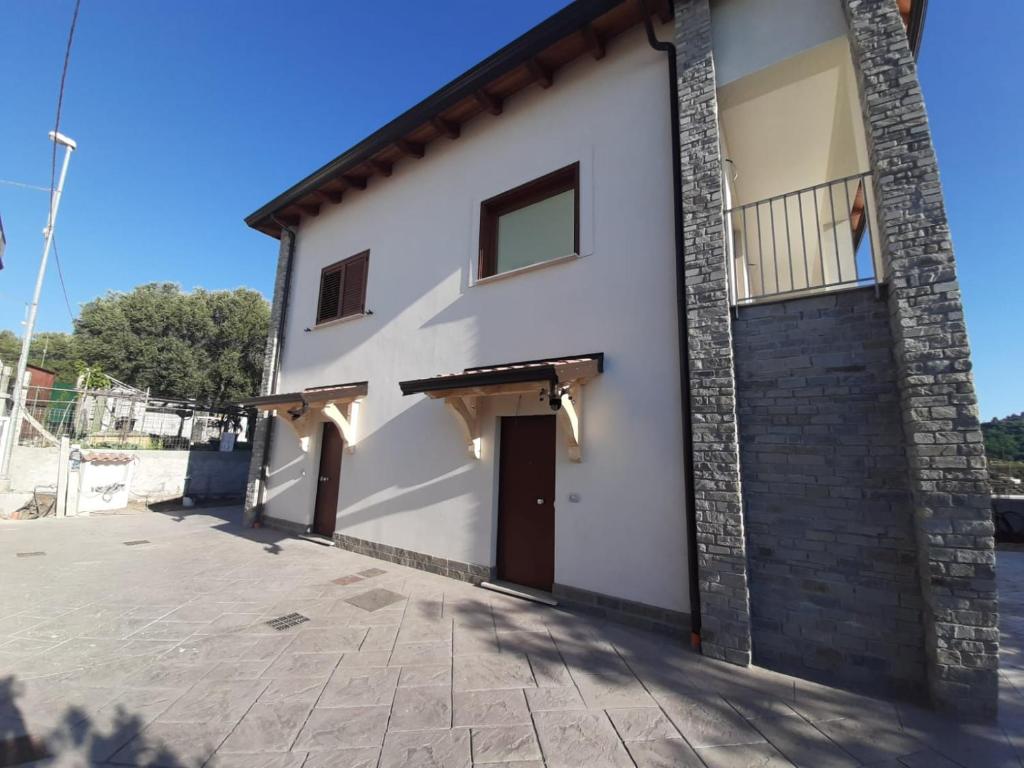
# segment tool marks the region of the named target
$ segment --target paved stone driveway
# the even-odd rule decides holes
[[[921,766],[1021,766],[1024,736],[1024,601],[1020,587],[1004,587],[1004,605],[1017,613],[1007,621],[1004,717],[1001,726],[960,726],[912,706],[870,699],[764,671],[720,665],[660,638],[523,602],[438,577],[267,531],[246,532],[227,520],[238,517],[235,509],[176,515],[152,512],[78,519],[0,523],[0,765],[45,746],[52,756],[39,765],[111,764],[297,768],[365,768],[501,766],[567,768],[682,766]],[[1017,585],[1024,584],[1024,552],[1000,556],[1004,574],[1015,568]],[[265,621],[296,612],[310,620],[276,632]]]

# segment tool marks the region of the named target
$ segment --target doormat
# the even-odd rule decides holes
[[[270,620],[264,623],[279,632],[309,621],[309,618],[297,613],[291,613]]]
[[[374,567],[358,572],[358,575],[367,578],[375,577],[386,573],[386,571],[379,568]]]

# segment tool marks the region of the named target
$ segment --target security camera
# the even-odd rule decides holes
[[[550,409],[554,412],[560,411],[561,406],[561,400],[560,396],[556,393],[552,393],[548,398],[548,404]]]

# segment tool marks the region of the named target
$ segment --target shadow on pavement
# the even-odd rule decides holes
[[[33,702],[15,676],[0,677],[0,767],[34,764],[49,765],[49,757],[70,760],[69,764],[103,765],[140,734],[147,722],[118,703],[102,707],[91,713],[82,706],[70,705],[60,709],[61,703],[50,700],[39,699]],[[164,766],[168,768],[199,768],[200,762],[184,760],[163,744],[146,744],[138,749],[127,747],[134,754],[127,759],[131,764],[146,766]],[[26,697],[26,703],[18,704],[19,697]]]

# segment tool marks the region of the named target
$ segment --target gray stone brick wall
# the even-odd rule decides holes
[[[802,677],[889,694],[918,694],[923,690],[924,656],[912,505],[886,300],[870,288],[741,308],[734,329],[740,447],[750,575],[753,654],[755,663]]]
[[[736,424],[733,362],[724,233],[723,197],[715,75],[712,55],[711,22],[709,0],[677,0],[675,7],[675,42],[677,49],[685,260],[691,397],[693,428],[692,445],[695,480],[697,548],[702,627],[702,651],[709,656],[742,664],[750,662],[750,622]]]
[[[928,685],[936,706],[968,716],[991,716],[997,708],[998,625],[994,542],[987,471],[971,371],[970,354],[949,230],[933,147],[915,62],[894,0],[840,0],[846,14],[874,176],[883,251],[888,270],[890,318],[913,501],[925,623]]]
[[[259,394],[264,395],[271,393],[276,383],[276,370],[283,341],[282,313],[286,302],[285,295],[294,249],[294,238],[287,229],[282,229],[280,240],[271,311],[263,364],[263,371]],[[247,478],[243,516],[243,523],[249,525],[261,514],[265,479],[264,474],[265,463],[269,460],[273,436],[273,418],[259,412],[253,435],[252,455]]]
[[[557,598],[559,605],[579,612],[601,617],[649,631],[679,637],[683,637],[689,634],[691,623],[690,614],[566,585],[555,583],[551,593]]]
[[[493,569],[489,566],[452,560],[372,541],[362,539],[335,532],[333,539],[338,547],[357,553],[470,583],[476,584],[493,578]]]

